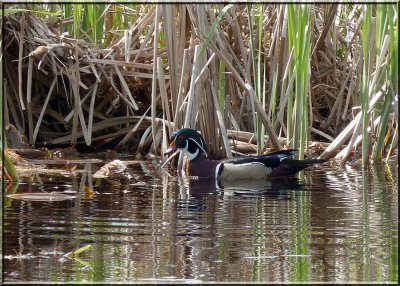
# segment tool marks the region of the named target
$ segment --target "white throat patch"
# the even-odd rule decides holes
[[[207,158],[208,156],[208,155],[204,147],[202,142],[201,141],[201,145],[195,140],[191,138],[188,138],[188,139],[193,141],[202,151],[205,155]],[[198,152],[195,153],[198,154]],[[199,151],[198,149],[197,151]],[[186,146],[187,148],[187,145]]]
[[[197,148],[195,153],[190,153],[188,150],[188,141],[186,141],[186,145],[184,149],[183,150],[184,154],[188,157],[189,161],[194,160],[192,159],[196,158],[199,153],[199,148],[198,150]]]

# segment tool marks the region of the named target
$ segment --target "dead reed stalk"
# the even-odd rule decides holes
[[[307,13],[302,20],[311,33],[303,38],[305,45],[310,47],[310,60],[302,63],[302,47],[295,48],[292,36],[296,36],[293,25],[296,15],[289,4],[228,4],[184,4],[128,6],[109,4],[100,15],[103,33],[92,27],[77,40],[66,32],[83,33],[82,29],[72,29],[69,19],[15,10],[2,19],[3,30],[5,95],[5,121],[13,124],[21,131],[28,134],[30,144],[52,146],[63,144],[85,145],[94,148],[117,147],[133,152],[153,152],[161,154],[160,148],[165,146],[172,131],[185,126],[198,129],[205,137],[212,158],[232,157],[230,139],[234,131],[254,133],[258,145],[266,144],[258,152],[298,145],[306,154],[311,152],[307,146],[309,141],[321,141],[329,145],[321,156],[328,159],[336,156],[344,163],[359,145],[361,133],[360,112],[364,112],[364,136],[371,136],[375,161],[387,150],[387,157],[397,146],[397,113],[392,104],[398,100],[398,71],[390,67],[397,50],[398,36],[393,32],[398,30],[396,5],[378,6],[376,16],[391,20],[377,26],[376,21],[365,22],[364,4],[316,4],[304,6]],[[364,83],[368,89],[363,102],[360,86],[365,68],[362,64],[366,56],[362,49],[362,34],[379,30],[378,41],[368,52],[370,59],[370,76]],[[292,120],[302,120],[303,145]],[[81,14],[84,6],[71,6]],[[58,5],[59,9],[66,15],[65,7]],[[309,88],[301,89],[304,84],[309,84]],[[367,120],[365,116],[373,116],[373,120]],[[126,16],[132,20],[126,24]]]

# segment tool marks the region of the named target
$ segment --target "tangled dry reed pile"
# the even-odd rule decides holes
[[[268,148],[297,147],[295,140],[290,134],[290,130],[297,122],[290,116],[298,96],[293,94],[297,74],[291,70],[295,64],[293,50],[289,45],[288,24],[288,5],[271,4],[258,6],[207,4],[139,5],[137,11],[125,10],[123,15],[132,19],[129,30],[119,30],[107,28],[108,13],[116,13],[113,7],[120,4],[111,4],[101,16],[105,19],[102,47],[93,43],[88,31],[82,31],[83,37],[76,40],[63,31],[69,20],[60,18],[55,23],[32,12],[17,12],[2,18],[3,25],[5,114],[5,125],[11,123],[28,136],[30,144],[53,146],[61,144],[79,144],[98,148],[107,146],[125,148],[139,153],[154,152],[162,155],[161,149],[165,150],[169,135],[174,130],[185,126],[197,128],[207,138],[212,157],[231,157],[233,152],[256,152],[257,148],[251,144],[241,148],[243,142],[265,146],[259,153]],[[309,153],[310,144],[323,146],[325,158],[339,157],[344,163],[360,145],[361,89],[364,56],[362,50],[361,31],[364,15],[363,5],[316,5],[311,6],[305,26],[310,32],[310,63],[303,67],[308,77],[305,96],[304,115],[308,129],[304,132],[307,143],[305,152]],[[385,146],[389,153],[397,146],[398,131],[396,102],[398,83],[380,78],[371,80],[367,113],[369,117],[369,134],[375,135],[384,127]],[[378,47],[381,57],[371,56],[372,77],[388,64],[391,52],[388,38]],[[393,91],[395,95],[390,100],[387,120],[383,122],[381,113],[387,93]],[[375,33],[371,32],[371,43],[375,42]],[[254,135],[262,129],[261,138]]]

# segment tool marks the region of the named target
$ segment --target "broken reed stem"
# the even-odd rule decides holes
[[[193,126],[192,122],[190,122],[194,119],[193,117],[195,101],[195,82],[197,78],[198,69],[199,69],[198,61],[198,57],[200,50],[200,45],[196,45],[194,49],[194,53],[192,69],[191,76],[190,84],[188,94],[188,98],[186,110],[184,123],[184,127],[188,127]]]
[[[154,65],[153,68],[152,86],[151,95],[151,113],[152,121],[151,127],[152,138],[154,142],[155,140],[156,135],[155,133],[155,129],[156,107],[156,97],[157,75],[157,65]],[[159,30],[158,28],[159,24],[160,12],[161,6],[157,5],[155,13],[155,26],[154,41],[153,58],[154,60],[158,58],[158,52]]]

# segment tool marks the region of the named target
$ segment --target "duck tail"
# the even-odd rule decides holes
[[[300,160],[290,159],[286,159],[276,168],[274,169],[270,175],[271,176],[288,176],[293,175],[306,168],[312,165],[326,162],[328,160],[320,159],[308,159]]]

